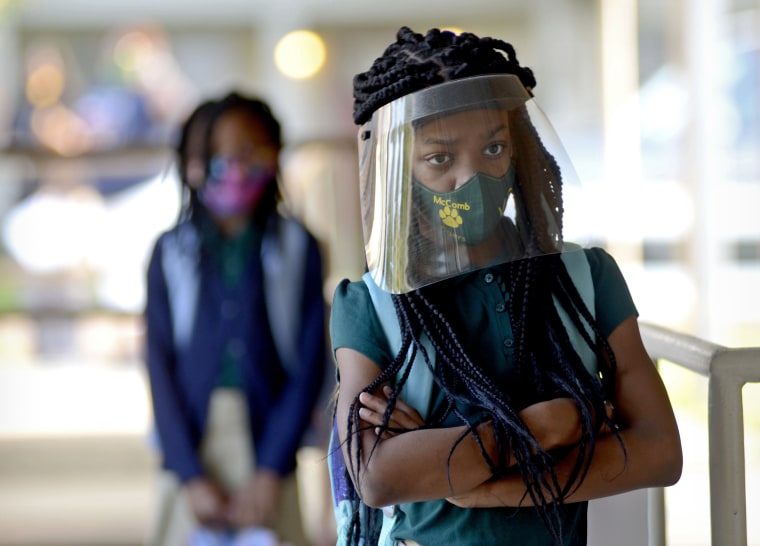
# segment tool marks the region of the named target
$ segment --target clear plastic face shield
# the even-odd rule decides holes
[[[366,256],[370,274],[379,286],[390,293],[404,293],[438,281],[497,264],[563,250],[562,188],[577,183],[574,171],[551,125],[515,75],[489,75],[448,82],[404,96],[378,109],[359,132],[360,198]]]

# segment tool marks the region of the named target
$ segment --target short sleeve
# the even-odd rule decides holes
[[[392,360],[389,347],[366,285],[363,281],[350,282],[344,278],[335,290],[330,319],[330,334],[333,354],[340,348],[350,348],[366,356],[383,368]]]
[[[626,319],[631,316],[638,316],[638,312],[633,301],[629,288],[618,265],[612,256],[603,249],[598,247],[585,250],[589,262],[595,289],[595,312],[596,318],[603,335],[607,337]]]

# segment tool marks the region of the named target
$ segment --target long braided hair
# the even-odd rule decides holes
[[[614,400],[615,357],[557,253],[544,254],[561,242],[562,221],[561,172],[554,158],[545,150],[524,108],[510,111],[510,123],[518,137],[513,141],[517,179],[518,230],[531,257],[503,265],[504,282],[510,294],[508,305],[515,342],[514,360],[521,385],[531,386],[517,394],[507,393],[470,357],[458,338],[453,318],[435,284],[407,293],[392,296],[402,335],[401,349],[393,361],[364,392],[372,392],[386,381],[394,386],[385,415],[386,424],[418,353],[429,367],[432,361],[421,342],[423,333],[430,341],[436,356],[434,379],[446,399],[443,410],[428,418],[427,428],[437,426],[454,413],[467,428],[460,441],[471,433],[480,444],[475,427],[485,419],[492,421],[499,457],[492,461],[483,449],[483,455],[496,477],[513,464],[519,469],[529,496],[556,542],[562,543],[556,508],[583,481],[593,453],[596,433],[604,423],[616,430],[613,419],[605,413],[605,402]],[[513,47],[501,40],[464,33],[458,35],[432,28],[424,36],[402,26],[395,40],[366,72],[354,76],[354,122],[359,125],[367,122],[378,108],[404,95],[447,81],[487,74],[515,74],[530,92],[537,83],[530,68],[520,66]],[[556,454],[544,452],[517,413],[530,403],[562,396],[574,399],[581,416],[582,436],[569,480],[561,484],[553,469]],[[382,517],[379,511],[367,508],[357,494],[348,539],[349,544],[358,544],[361,538],[373,544],[378,535]],[[564,309],[585,342],[599,357],[599,373],[589,374],[557,311],[557,304]],[[347,443],[350,471],[357,476],[360,470],[362,444],[355,439],[360,427],[358,395],[349,412]],[[457,409],[460,402],[476,408],[481,418],[467,417]],[[547,223],[545,211],[550,210],[554,226]],[[584,324],[593,331],[589,336]]]

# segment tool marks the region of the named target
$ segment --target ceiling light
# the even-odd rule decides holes
[[[282,37],[275,46],[274,55],[275,64],[278,70],[287,77],[295,79],[305,79],[314,75],[323,67],[326,56],[326,50],[323,40],[317,33],[306,30],[295,30]]]

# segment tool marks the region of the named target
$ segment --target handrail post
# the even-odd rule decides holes
[[[739,350],[717,352],[713,359],[708,384],[709,458],[711,522],[711,536],[713,545],[728,546],[747,546],[747,541],[744,440],[742,389],[744,383],[743,374],[738,372],[745,363],[741,360],[745,353]]]
[[[654,487],[648,489],[647,494],[648,543],[648,546],[666,546],[667,542],[666,526],[665,517],[666,513],[665,498],[665,491],[663,487]],[[661,373],[659,360],[655,358],[651,361],[659,373]]]
[[[665,516],[666,511],[665,504],[665,489],[661,487],[649,488],[647,493],[648,497],[648,546],[666,546],[667,542]]]

